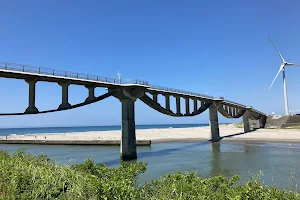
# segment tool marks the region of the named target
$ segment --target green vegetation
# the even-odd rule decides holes
[[[202,179],[194,173],[165,175],[158,180],[147,183],[141,186],[137,186],[136,179],[138,174],[145,172],[147,166],[142,163],[133,164],[129,165],[123,162],[119,168],[110,168],[102,164],[95,164],[92,160],[88,160],[83,164],[67,166],[56,165],[53,161],[49,159],[44,155],[35,157],[20,150],[12,155],[5,151],[0,151],[0,199],[103,199],[214,199],[300,199],[300,195],[297,193],[279,189],[274,186],[266,186],[262,185],[258,178],[250,178],[246,184],[236,184],[240,178],[236,175],[230,179],[220,176],[206,179]]]

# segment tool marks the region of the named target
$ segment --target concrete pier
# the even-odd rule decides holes
[[[35,79],[27,79],[29,80],[24,80],[28,83],[29,87],[29,96],[28,107],[25,112],[26,113],[37,113],[39,112],[35,105],[35,89],[37,80]]]
[[[204,107],[205,102],[203,101],[201,101],[201,107]]]
[[[232,116],[235,116],[237,113],[237,109],[233,107],[232,110]]]
[[[180,97],[177,96],[176,99],[176,114],[180,115],[181,113],[181,108],[180,101]]]
[[[88,85],[84,86],[88,89],[88,96],[85,101],[87,102],[92,100],[96,98],[95,97],[94,90],[95,92],[95,86]]]
[[[214,142],[219,141],[220,139],[219,129],[218,116],[218,108],[217,106],[218,102],[214,101],[213,101],[209,108],[210,127],[211,129],[211,141]]]
[[[264,128],[265,124],[263,117],[264,118],[262,115],[261,118],[258,120],[259,126],[258,128]]]
[[[256,120],[257,119],[249,119],[249,122],[253,128],[257,129],[265,127],[264,126],[264,125],[262,117]]]
[[[135,159],[137,158],[136,143],[135,122],[135,118],[134,103],[135,102],[130,99],[121,99],[122,107],[122,135],[120,151],[122,161],[123,160],[130,160]]]
[[[153,97],[153,101],[158,102],[158,95],[154,93],[152,95]]]
[[[197,99],[193,99],[194,105],[194,111],[197,111],[198,110]]]
[[[170,110],[170,95],[165,95],[165,98],[166,110]]]
[[[243,121],[244,133],[250,132],[251,131],[250,127],[249,118],[249,113],[250,115],[248,108],[243,115]]]
[[[185,99],[186,109],[186,114],[189,115],[190,113],[190,107],[189,102],[189,98],[187,98]]]
[[[229,107],[229,114],[232,116],[234,116],[234,108],[233,107]]]
[[[70,84],[69,82],[60,82],[62,83],[58,83],[62,88],[62,102],[59,107],[58,109],[65,109],[71,107],[71,106],[68,101],[68,88]]]

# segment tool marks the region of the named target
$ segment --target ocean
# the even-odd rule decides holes
[[[4,136],[12,134],[20,135],[31,134],[47,134],[62,133],[79,132],[100,131],[121,130],[121,126],[119,125],[116,125],[112,126],[89,126],[67,127],[47,127],[25,128],[0,128],[0,136]],[[193,127],[208,126],[208,124],[161,124],[159,125],[136,125],[136,129],[152,129],[171,128],[182,128]]]

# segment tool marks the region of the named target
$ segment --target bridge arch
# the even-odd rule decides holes
[[[212,102],[210,101],[201,101],[201,105],[200,108],[196,107],[194,107],[194,111],[192,112],[188,111],[190,110],[190,106],[188,102],[189,102],[190,98],[186,97],[182,97],[186,100],[186,112],[187,113],[183,114],[179,112],[174,113],[170,108],[170,98],[169,100],[170,95],[166,94],[161,94],[164,96],[165,96],[166,103],[166,107],[164,108],[159,102],[158,104],[157,97],[158,93],[152,93],[152,98],[150,97],[146,94],[140,97],[139,99],[147,105],[157,111],[163,114],[175,117],[180,117],[195,116],[200,114],[206,110],[208,109]],[[178,100],[176,103],[178,108],[180,103]],[[197,100],[197,99],[193,99],[195,103]]]

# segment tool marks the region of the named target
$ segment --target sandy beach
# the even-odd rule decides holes
[[[300,130],[292,129],[258,129],[254,131],[247,133],[243,133],[243,128],[236,128],[232,125],[220,125],[220,136],[223,137],[221,141],[244,141],[277,142],[300,142]],[[152,143],[161,142],[184,141],[206,141],[210,139],[210,127],[195,127],[191,128],[178,128],[156,129],[152,129],[136,130],[136,136],[137,140],[151,140]],[[121,131],[119,130],[117,131],[102,131],[80,132],[65,133],[55,134],[41,134],[33,135],[35,134],[21,135],[9,135],[8,137],[2,136],[1,139],[12,140],[54,140],[58,141],[84,140],[88,141],[101,140],[121,140]]]

